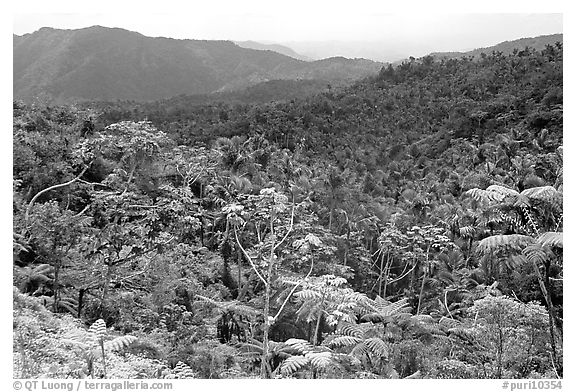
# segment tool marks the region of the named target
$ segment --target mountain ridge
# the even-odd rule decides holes
[[[309,62],[315,60],[311,58],[300,54],[288,46],[274,43],[269,44],[251,40],[249,41],[232,41],[237,45],[244,48],[258,50],[268,50],[272,51],[300,60]]]
[[[515,49],[522,50],[526,47],[530,47],[536,50],[543,50],[546,45],[552,45],[556,42],[563,42],[563,33],[558,34],[542,35],[534,37],[528,37],[504,41],[491,46],[473,49],[468,51],[442,52],[432,52],[429,55],[439,58],[456,58],[468,56],[478,57],[483,53],[488,54],[494,51],[498,52],[499,51],[506,55],[511,54]]]
[[[14,97],[25,100],[41,97],[58,101],[106,99],[130,99],[142,101],[166,98],[183,94],[202,94],[241,89],[264,81],[290,79],[319,79],[329,81],[351,81],[377,73],[384,64],[367,60],[326,59],[321,62],[306,62],[275,52],[243,48],[230,41],[184,40],[161,37],[148,37],[139,33],[117,28],[93,27],[71,30],[43,28],[33,33],[13,37],[14,53]]]

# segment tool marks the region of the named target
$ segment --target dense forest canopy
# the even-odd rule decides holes
[[[17,377],[228,378],[267,377],[328,378],[562,378],[563,293],[563,162],[563,44],[557,43],[539,51],[529,48],[508,54],[494,52],[474,58],[440,59],[430,56],[406,61],[347,87],[330,86],[321,93],[269,102],[239,97],[220,102],[185,96],[149,103],[129,101],[83,103],[69,106],[43,106],[14,101],[13,168],[15,359]]]

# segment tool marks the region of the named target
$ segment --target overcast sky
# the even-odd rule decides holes
[[[266,42],[315,41],[358,41],[435,44],[439,50],[459,50],[491,45],[506,40],[563,32],[562,13],[542,13],[543,9],[536,9],[538,13],[530,12],[535,8],[496,8],[497,13],[460,7],[442,7],[443,1],[432,1],[436,6],[432,9],[426,6],[427,2],[404,0],[413,9],[398,7],[391,7],[382,2],[369,2],[365,0],[333,1],[317,1],[285,0],[280,2],[244,1],[231,2],[214,0],[205,0],[201,2],[188,2],[186,7],[165,7],[152,9],[140,6],[140,2],[131,2],[131,8],[113,6],[106,8],[69,6],[60,8],[51,1],[48,8],[39,3],[37,7],[24,7],[15,10],[13,21],[13,32],[19,35],[32,32],[44,26],[71,29],[100,25],[108,27],[120,27],[150,36],[197,39],[251,40]],[[460,13],[447,14],[447,11]]]

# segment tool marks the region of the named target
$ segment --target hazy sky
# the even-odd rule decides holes
[[[267,42],[312,41],[366,41],[395,43],[428,44],[432,43],[440,50],[466,49],[494,44],[506,40],[562,32],[562,13],[541,13],[547,10],[539,8],[506,7],[494,8],[497,13],[458,6],[442,7],[443,1],[424,2],[404,0],[404,7],[390,7],[388,2],[370,2],[365,0],[333,1],[294,0],[272,1],[231,1],[206,0],[199,2],[186,2],[187,6],[171,7],[171,2],[155,2],[167,5],[161,9],[142,6],[135,0],[130,7],[121,7],[112,2],[109,7],[80,7],[72,2],[67,7],[59,7],[50,0],[48,8],[40,3],[35,7],[29,7],[28,1],[13,14],[13,32],[19,35],[32,32],[44,26],[73,29],[95,25],[123,28],[139,32],[148,36],[199,39],[252,40]],[[436,5],[433,9],[427,7],[428,2]]]

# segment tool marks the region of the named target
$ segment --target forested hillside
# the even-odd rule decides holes
[[[383,63],[360,59],[333,58],[312,62],[302,61],[276,52],[243,48],[230,41],[186,40],[147,37],[138,33],[122,29],[95,26],[87,28],[70,30],[43,28],[33,33],[13,37],[14,97],[28,102],[37,101],[63,103],[85,100],[126,100],[147,101],[167,98],[182,94],[205,94],[217,92],[238,90],[271,80],[320,80],[335,83],[363,78],[378,71]]]
[[[563,376],[563,172],[562,159],[563,127],[562,43],[535,49],[443,60],[429,56],[386,67],[376,75],[347,87],[331,87],[319,94],[270,103],[204,102],[193,104],[184,96],[148,104],[122,102],[43,107],[14,102],[14,377],[279,378],[554,378]]]

